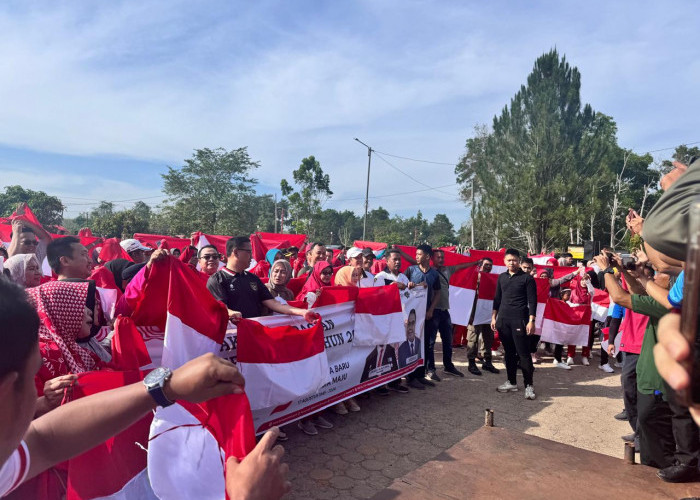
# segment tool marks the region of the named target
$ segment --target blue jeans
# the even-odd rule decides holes
[[[452,348],[453,328],[450,315],[448,310],[434,309],[431,320],[426,320],[424,329],[425,335],[426,371],[435,370],[434,347],[436,341],[438,330],[442,341],[443,355],[443,365],[445,369],[453,368],[452,355]]]

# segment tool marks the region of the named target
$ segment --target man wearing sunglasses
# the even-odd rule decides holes
[[[39,262],[42,263],[46,256],[46,250],[47,246],[52,240],[51,236],[42,228],[27,221],[14,219],[12,222],[12,232],[11,241],[8,249],[8,253],[10,257],[21,254],[35,254]]]
[[[201,248],[198,253],[198,263],[202,273],[207,279],[219,270],[220,260],[220,255],[218,249],[213,245],[206,245]]]
[[[303,316],[310,323],[314,321],[318,315],[312,311],[293,307],[286,304],[282,304],[274,299],[269,290],[258,277],[246,270],[250,267],[252,255],[252,247],[249,237],[233,237],[226,242],[226,251],[228,258],[225,267],[211,275],[207,283],[207,287],[214,297],[225,304],[229,311],[229,318],[235,322],[242,318],[258,317],[263,315],[265,305],[269,310],[283,314]]]

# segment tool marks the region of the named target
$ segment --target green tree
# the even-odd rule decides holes
[[[19,203],[26,202],[32,211],[44,226],[52,226],[61,225],[63,221],[62,213],[65,208],[61,201],[58,197],[51,196],[42,191],[36,191],[24,188],[18,185],[6,186],[4,192],[0,194],[0,216],[7,217],[13,213]]]
[[[282,194],[289,203],[290,213],[290,221],[298,233],[305,233],[312,237],[316,236],[316,229],[314,225],[314,220],[320,211],[323,204],[333,193],[330,189],[330,180],[329,175],[324,173],[320,164],[313,155],[303,159],[300,165],[292,174],[296,190],[283,178],[280,184]]]
[[[163,208],[160,217],[159,225],[169,227],[171,233],[188,234],[192,231],[197,230],[213,234],[233,235],[248,234],[256,229],[258,217],[254,187],[258,182],[250,175],[260,164],[251,160],[245,147],[228,151],[222,148],[212,149],[199,149],[179,168],[168,167],[168,172],[162,175],[164,181],[163,192],[171,198]]]
[[[129,209],[115,211],[113,202],[102,201],[97,207],[85,215],[80,215],[70,222],[69,229],[74,232],[83,227],[89,227],[94,234],[107,238],[111,237],[128,238],[132,237],[134,233],[147,233],[151,231],[152,210],[147,204],[141,201],[136,203]]]
[[[458,180],[462,185],[462,198],[470,187],[467,182],[474,177],[479,190],[478,208],[474,210],[475,229],[486,223],[490,226],[489,246],[496,247],[504,245],[523,246],[536,253],[544,248],[568,243],[571,226],[581,227],[586,219],[585,207],[589,204],[592,181],[600,178],[600,170],[610,156],[612,148],[616,145],[616,127],[611,118],[593,111],[590,105],[582,105],[580,98],[580,73],[553,49],[537,59],[527,81],[498,116],[494,117],[492,131],[486,136],[478,129],[475,137],[467,141],[467,150],[457,169]]]
[[[432,246],[437,247],[446,246],[454,244],[456,239],[453,225],[446,214],[436,214],[433,220],[428,227],[428,238],[432,245]]]

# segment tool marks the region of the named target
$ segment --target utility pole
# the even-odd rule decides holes
[[[274,232],[277,233],[277,220],[278,214],[277,197],[275,192],[275,205],[274,209],[275,213],[274,214]]]
[[[472,177],[471,186],[471,223],[471,248],[474,249],[474,242],[475,236],[474,238],[475,233],[474,224],[474,205],[475,207],[474,198],[474,180]]]
[[[368,149],[368,156],[367,179],[366,189],[365,206],[365,211],[364,215],[363,230],[362,239],[365,240],[366,236],[366,230],[368,207],[368,198],[370,178],[371,158],[372,152],[372,148],[361,141],[357,138],[353,139],[358,142],[364,146]]]

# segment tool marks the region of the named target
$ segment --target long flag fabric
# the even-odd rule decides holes
[[[550,298],[544,311],[541,338],[545,342],[551,342],[556,344],[584,346],[588,344],[588,337],[591,319],[591,309],[589,305],[571,306],[567,303],[558,299]]]
[[[466,269],[459,271],[450,277],[449,293],[450,315],[453,323],[464,326],[468,325],[476,295],[478,271],[475,265]]]
[[[355,302],[355,327],[354,344],[360,346],[374,346],[405,341],[404,321],[401,302],[398,287],[393,285],[368,288],[360,288]]]

